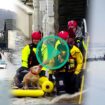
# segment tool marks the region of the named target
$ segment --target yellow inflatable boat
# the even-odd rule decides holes
[[[45,77],[41,77],[39,80],[39,85],[40,85],[42,89],[41,90],[37,89],[33,90],[35,89],[30,89],[26,90],[22,89],[12,89],[11,92],[12,96],[21,97],[39,97],[43,96],[45,92],[48,92],[49,93],[53,91],[54,86],[52,82],[47,79],[49,78]]]
[[[11,92],[12,96],[25,97],[40,97],[44,95],[44,91],[42,90],[32,90],[28,89],[30,90],[17,89],[13,89]]]

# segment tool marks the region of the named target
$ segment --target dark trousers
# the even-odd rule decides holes
[[[81,83],[81,77],[83,76],[79,75],[78,75],[75,79],[73,74],[75,73],[65,72],[59,72],[55,74],[56,81],[56,85],[57,91],[62,91],[63,90],[67,92],[65,93],[69,93],[72,94],[78,91],[79,91]],[[61,81],[63,81],[63,85],[61,86],[60,87],[59,81],[63,80]]]
[[[15,84],[18,88],[22,88],[23,86],[22,82],[23,78],[25,75],[26,74],[28,73],[28,69],[24,67],[20,67],[17,71],[15,76],[14,79]]]
[[[64,91],[65,90],[64,77],[64,73],[60,72],[58,73],[53,74],[55,75],[56,86],[57,92]]]

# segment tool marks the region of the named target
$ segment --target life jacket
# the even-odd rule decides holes
[[[74,58],[70,55],[69,61],[70,65],[70,70],[74,70],[76,67],[76,59]]]
[[[86,50],[83,38],[79,37],[78,36],[75,40],[75,46],[77,46],[80,50],[83,56],[83,61],[84,61]]]
[[[76,67],[76,59],[72,57],[71,53],[70,56],[66,64],[62,67],[58,69],[57,70],[57,71],[62,72],[74,72]]]
[[[34,47],[36,50],[36,46],[32,44],[29,44],[30,52],[29,56],[28,57],[28,68],[29,68],[35,65],[38,65],[39,63],[37,60],[35,52],[33,50]]]
[[[73,72],[75,70],[76,66],[76,59],[72,57],[71,53],[68,61],[64,66],[65,72]]]

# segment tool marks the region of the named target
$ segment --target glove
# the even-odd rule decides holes
[[[28,68],[24,67],[22,67],[21,74],[27,74],[29,72]]]
[[[16,72],[19,73],[20,73],[25,70],[29,71],[27,70],[29,69],[25,67],[22,67],[18,68]]]
[[[25,74],[29,73],[28,72],[28,70],[24,70],[20,73]]]
[[[24,74],[28,73],[29,69],[28,71],[28,68],[24,67],[20,67],[17,71],[17,74],[20,75],[26,75]]]

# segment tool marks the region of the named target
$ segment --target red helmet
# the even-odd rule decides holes
[[[32,39],[39,40],[43,37],[42,36],[40,32],[34,32],[31,34],[32,38]]]
[[[73,20],[69,20],[71,21],[68,21],[68,28],[76,28],[77,26],[77,21]]]
[[[58,34],[58,36],[65,40],[66,39],[69,37],[69,33],[65,31],[60,31]]]

